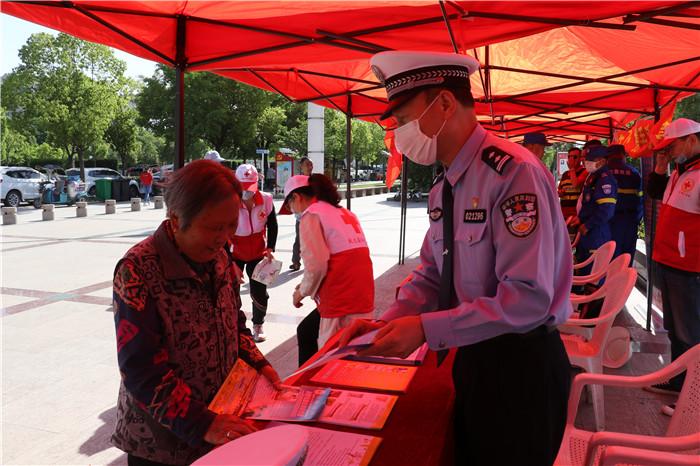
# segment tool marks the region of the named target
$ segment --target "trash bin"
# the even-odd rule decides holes
[[[99,200],[104,201],[111,198],[112,194],[112,187],[111,180],[105,179],[97,179],[95,181],[96,195]]]
[[[112,198],[120,202],[130,201],[131,197],[129,191],[129,179],[115,179],[111,180],[112,186]]]

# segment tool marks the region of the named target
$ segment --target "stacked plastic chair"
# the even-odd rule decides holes
[[[635,377],[598,374],[579,374],[574,380],[568,403],[567,423],[561,447],[554,465],[563,466],[594,466],[618,464],[657,466],[700,464],[700,370],[700,343],[666,367],[654,373]],[[685,382],[677,400],[675,409],[664,436],[641,435],[615,432],[592,432],[574,427],[583,388],[588,385],[600,385],[630,388],[640,388],[667,381],[685,371]]]

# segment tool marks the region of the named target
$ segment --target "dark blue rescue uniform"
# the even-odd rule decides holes
[[[638,233],[638,226],[643,215],[643,195],[642,180],[638,171],[627,163],[621,158],[609,158],[608,163],[609,172],[613,175],[617,183],[617,201],[614,215],[610,223],[610,227],[612,238],[616,243],[615,257],[625,253],[630,253],[632,263],[634,258]]]
[[[576,249],[576,257],[578,263],[587,259],[591,253],[605,243],[611,240],[610,222],[615,213],[618,186],[607,165],[603,165],[600,169],[588,176],[583,186],[581,208],[578,215],[581,222],[588,230],[586,234],[582,235]]]

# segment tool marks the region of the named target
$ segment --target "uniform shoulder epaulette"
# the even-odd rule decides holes
[[[513,159],[514,157],[496,146],[489,146],[482,151],[481,159],[490,167],[500,175],[502,175],[505,168]]]

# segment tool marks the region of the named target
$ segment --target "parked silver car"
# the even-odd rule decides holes
[[[109,179],[113,180],[118,179],[127,179],[118,172],[109,168],[96,167],[92,168],[85,168],[85,188],[89,196],[96,196],[96,190],[95,181],[98,179]],[[130,197],[139,197],[139,182],[135,180],[130,180],[129,185]],[[66,171],[66,176],[80,176],[80,170],[77,168],[72,168]]]
[[[2,201],[6,207],[17,207],[24,202],[32,204],[37,208],[41,206],[40,195],[40,184],[44,177],[40,172],[28,167],[0,167],[0,190]]]

